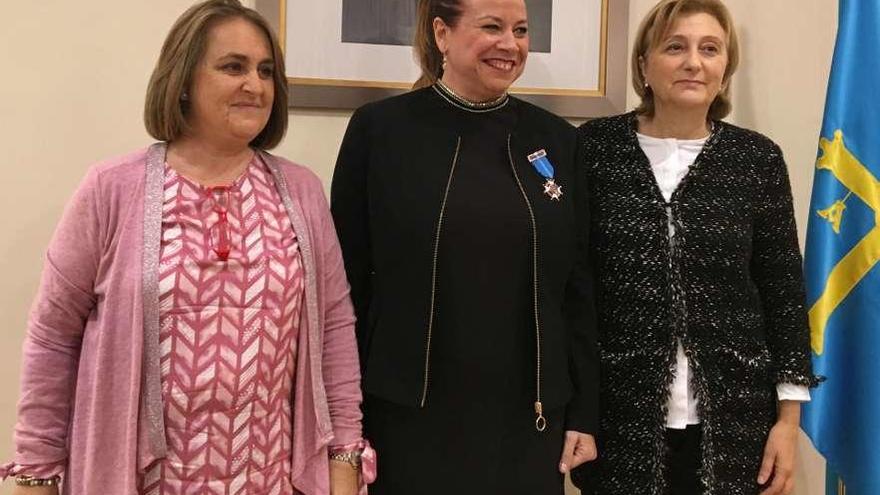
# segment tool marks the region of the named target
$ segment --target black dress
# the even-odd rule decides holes
[[[513,96],[484,112],[466,108],[438,87],[428,87],[362,106],[353,114],[341,146],[333,178],[331,205],[357,317],[356,325],[365,400],[365,435],[378,449],[379,476],[371,494],[562,494],[562,477],[557,470],[565,430],[594,434],[598,421],[598,365],[587,233],[589,224],[582,177],[575,174],[578,150],[575,130],[567,121]],[[541,150],[554,167],[554,181],[564,189],[561,198],[545,194],[546,181],[530,163],[528,157]],[[549,422],[546,431],[537,432],[538,410]]]
[[[506,105],[488,112],[474,113],[458,107],[456,122],[462,143],[448,195],[438,251],[436,293],[436,319],[431,360],[431,392],[423,408],[404,407],[373,396],[366,396],[366,433],[380,454],[378,481],[369,488],[374,495],[407,494],[562,494],[563,478],[557,469],[563,442],[562,410],[545,412],[550,426],[543,432],[536,431],[531,405],[534,399],[535,336],[532,306],[531,238],[529,215],[508,158],[507,141],[518,115]]]

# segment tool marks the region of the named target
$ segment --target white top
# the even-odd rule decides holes
[[[669,202],[674,192],[701,151],[708,137],[693,140],[665,139],[652,137],[637,133],[640,146],[649,160],[656,180],[665,201]],[[683,346],[678,341],[674,381],[670,386],[666,427],[672,429],[683,429],[690,425],[700,424],[700,419],[697,410],[697,402],[691,382],[691,373],[688,360],[684,352]],[[805,402],[810,400],[810,394],[807,387],[788,383],[781,383],[776,386],[778,400],[791,400]],[[669,223],[669,236],[675,236],[674,226]]]

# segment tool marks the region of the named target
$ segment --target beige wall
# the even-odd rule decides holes
[[[146,82],[168,26],[192,0],[162,0],[140,1],[90,0],[83,2],[44,0],[6,2],[3,28],[0,32],[0,59],[5,63],[0,88],[0,171],[4,180],[0,205],[0,317],[7,327],[0,335],[0,461],[10,457],[20,359],[19,355],[27,310],[37,284],[43,250],[63,206],[88,164],[149,143],[141,122],[141,105]],[[739,26],[744,45],[743,64],[735,80],[735,111],[731,121],[767,133],[783,147],[790,166],[801,232],[805,226],[813,164],[836,22],[836,3],[831,0],[727,0]],[[289,135],[276,152],[312,167],[327,181],[350,113],[341,111],[292,111]],[[801,457],[802,474],[798,495],[821,495],[824,470],[821,461],[806,446]],[[631,0],[631,31],[655,0]],[[8,483],[0,493],[9,493]]]

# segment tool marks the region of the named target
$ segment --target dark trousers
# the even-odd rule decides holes
[[[699,495],[703,493],[699,477],[701,462],[700,448],[701,440],[701,425],[689,425],[685,430],[668,429],[666,434],[668,451],[667,474],[670,495]]]

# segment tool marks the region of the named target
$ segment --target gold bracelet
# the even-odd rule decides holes
[[[342,452],[334,453],[329,454],[329,459],[333,461],[343,462],[348,464],[352,466],[355,470],[360,470],[361,464],[361,452],[357,451],[350,451],[346,452]]]
[[[17,475],[14,479],[16,485],[29,487],[46,486],[57,486],[59,482],[59,476],[54,476],[50,478],[37,478],[27,475]]]

